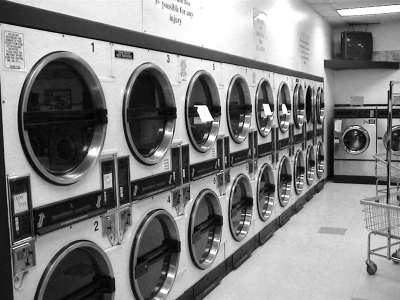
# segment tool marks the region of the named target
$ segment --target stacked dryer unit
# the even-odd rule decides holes
[[[291,142],[292,140],[290,127],[293,122],[293,109],[292,96],[293,94],[291,90],[292,82],[292,78],[279,74],[275,74],[275,93],[277,98],[276,100],[277,106],[276,104],[277,127],[275,131],[276,151],[276,178],[277,182],[276,184],[278,204],[276,207],[276,217],[279,217],[279,223],[281,226],[285,224],[288,219],[284,213],[290,208],[293,194],[293,188],[292,171],[293,169],[291,160],[292,154]]]
[[[293,173],[294,199],[297,207],[300,207],[304,204],[297,201],[302,198],[306,183],[305,172],[305,141],[304,128],[306,124],[305,94],[303,80],[299,79],[296,79],[296,83],[294,88],[293,97],[293,101],[294,121],[291,127],[292,145],[292,152],[293,154],[292,159]]]
[[[325,155],[324,132],[325,132],[324,128],[325,124],[325,107],[324,88],[323,83],[317,83],[316,106],[316,143],[315,147],[316,155],[316,174],[317,182],[323,184],[325,177],[325,168],[326,164]],[[320,184],[318,189],[321,189]]]
[[[252,157],[252,144],[254,135],[251,130],[251,123],[253,107],[248,77],[246,68],[223,64],[223,84],[225,92],[224,96],[221,100],[223,109],[226,110],[225,119],[221,122],[222,131],[225,135],[224,142],[224,177],[226,198],[222,206],[226,226],[223,227],[224,252],[226,258],[232,257],[233,266],[237,267],[247,258],[251,251],[237,251],[244,244],[248,245],[248,241],[250,237],[252,228],[254,206],[256,205],[251,177],[252,176],[249,163]]]
[[[275,209],[278,204],[276,197],[276,181],[275,158],[275,139],[276,118],[275,114],[276,104],[274,93],[274,86],[273,73],[258,71],[256,78],[258,84],[255,91],[255,96],[254,123],[257,127],[254,133],[255,159],[256,163],[253,188],[255,192],[255,197],[257,204],[254,211],[254,232],[259,234],[259,243],[265,243],[274,231],[274,224],[271,223],[275,218]]]
[[[95,42],[96,52],[92,51],[92,40],[2,24],[2,38],[11,41],[19,40],[24,44],[25,56],[20,65],[6,64],[0,69],[3,122],[5,170],[8,178],[8,194],[11,235],[14,290],[14,299],[75,299],[90,298],[113,299],[115,290],[115,265],[109,258],[119,240],[115,225],[116,210],[120,200],[116,191],[118,186],[115,140],[107,134],[107,113],[114,100],[109,98],[107,78],[110,61],[108,42]]]
[[[315,146],[316,115],[316,87],[314,82],[308,79],[305,83],[305,94],[306,116],[306,123],[304,127],[305,143],[305,163],[306,171],[305,175],[306,179],[306,186],[305,190],[306,192],[313,188],[316,183],[316,158],[314,146]]]

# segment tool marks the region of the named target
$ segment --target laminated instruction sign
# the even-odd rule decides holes
[[[25,69],[24,50],[24,41],[23,34],[21,33],[8,31],[4,31],[3,34],[4,60],[4,67],[8,69],[21,70]]]

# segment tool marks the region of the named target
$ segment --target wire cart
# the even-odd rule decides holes
[[[388,93],[387,141],[386,150],[386,155],[377,154],[375,157],[377,164],[386,168],[386,176],[377,177],[376,186],[376,196],[371,198],[365,199],[360,201],[363,208],[364,219],[366,228],[369,232],[368,237],[368,247],[366,263],[368,274],[373,275],[377,272],[377,267],[376,262],[372,261],[371,256],[383,257],[396,263],[400,263],[400,250],[399,248],[392,253],[393,246],[400,245],[400,177],[395,174],[399,171],[396,166],[392,166],[392,125],[394,88],[400,86],[400,82],[391,81]],[[375,248],[371,248],[371,240],[372,236],[380,236],[386,238],[386,245]],[[379,185],[383,183],[386,184],[386,188],[380,188]]]

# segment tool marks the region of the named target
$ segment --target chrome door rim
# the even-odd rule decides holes
[[[323,123],[325,117],[324,100],[324,91],[322,87],[319,87],[317,91],[317,104],[317,115],[318,113],[317,120],[320,125],[321,124]]]
[[[193,261],[198,268],[202,269],[206,269],[211,266],[217,257],[220,246],[222,235],[222,224],[217,226],[213,235],[211,247],[209,247],[207,257],[202,261],[195,255],[193,245],[192,238],[194,233],[196,217],[201,201],[205,201],[205,196],[210,195],[217,201],[213,201],[212,206],[214,215],[218,216],[222,218],[222,210],[219,201],[219,199],[215,192],[209,189],[205,189],[200,192],[195,201],[192,210],[190,218],[189,227],[189,244],[191,256]]]
[[[387,149],[388,139],[388,135],[386,130],[385,133],[383,137],[383,141],[385,149]],[[392,126],[392,135],[394,131],[400,131],[400,125],[394,125],[396,126]],[[392,146],[392,150],[391,152],[396,155],[400,155],[400,150],[397,151],[393,150],[393,143]]]
[[[317,146],[317,172],[317,176],[319,179],[323,176],[325,168],[325,164],[324,159],[325,159],[323,145],[320,141]]]
[[[278,104],[277,114],[278,118],[278,124],[281,131],[283,133],[287,132],[289,130],[290,122],[290,118],[292,110],[291,100],[289,87],[288,87],[287,83],[283,82],[280,85],[277,98]],[[280,96],[282,92],[286,94],[285,95],[286,103],[280,103]],[[288,113],[287,114],[283,114],[282,109],[282,105],[285,104],[287,108]],[[286,102],[288,101],[289,103]]]
[[[261,206],[260,203],[260,192],[262,187],[261,186],[261,180],[264,174],[264,171],[267,171],[269,176],[268,175],[269,181],[273,184],[275,189],[275,180],[272,168],[267,162],[266,164],[264,164],[260,171],[258,179],[257,190],[257,195],[258,211],[260,219],[265,222],[266,221],[270,218],[273,212],[275,200],[275,192],[272,197],[269,195],[265,196],[266,198],[263,202],[264,204],[267,203],[267,208],[268,209],[264,210],[265,205]]]
[[[18,119],[20,139],[24,150],[27,157],[34,169],[45,179],[57,185],[69,185],[78,182],[96,163],[103,148],[106,132],[106,124],[96,126],[88,153],[81,163],[73,169],[64,174],[56,175],[49,171],[41,164],[33,150],[27,131],[24,128],[24,118],[23,114],[27,111],[27,106],[31,90],[40,72],[48,65],[53,62],[58,61],[63,62],[74,69],[85,81],[92,97],[96,101],[93,103],[96,107],[106,109],[106,103],[101,84],[92,68],[82,58],[71,52],[53,52],[43,57],[33,66],[24,83],[20,98],[19,107]]]
[[[130,277],[131,287],[136,297],[142,300],[144,299],[137,282],[135,278],[135,268],[137,264],[140,242],[143,237],[145,231],[151,222],[155,218],[161,218],[164,222],[164,226],[169,230],[168,234],[174,239],[179,241],[179,232],[176,224],[173,218],[167,211],[160,209],[149,212],[139,226],[137,233],[136,233],[132,247],[130,262]],[[168,271],[164,282],[158,292],[153,299],[158,300],[164,300],[166,299],[174,284],[179,264],[179,252],[172,255],[171,256],[169,263]]]
[[[202,70],[195,73],[191,79],[187,90],[186,99],[186,121],[187,131],[191,142],[195,149],[200,152],[207,152],[214,144],[218,135],[220,124],[221,115],[213,116],[214,120],[213,120],[209,134],[206,142],[202,144],[198,144],[195,139],[192,131],[190,127],[189,107],[194,85],[197,80],[201,77],[203,77],[207,83],[209,89],[211,94],[211,101],[214,106],[221,106],[220,100],[219,93],[216,83],[211,74],[203,70]]]
[[[304,188],[305,178],[305,174],[304,169],[305,171],[304,158],[303,151],[301,150],[297,150],[295,157],[294,164],[294,169],[295,187],[295,191],[297,195],[299,195],[303,192]],[[298,176],[298,170],[299,168],[303,168],[303,172],[301,172]]]
[[[176,119],[166,121],[164,128],[164,135],[162,140],[155,151],[149,156],[142,155],[138,149],[132,136],[128,119],[128,109],[131,97],[132,89],[138,77],[145,71],[150,72],[158,81],[162,89],[166,106],[172,108],[176,107],[173,89],[166,73],[158,66],[152,63],[144,63],[135,69],[129,79],[124,93],[123,106],[123,120],[125,136],[129,147],[133,155],[140,161],[145,164],[150,165],[156,164],[162,160],[167,152],[170,145],[173,139],[175,129]]]
[[[246,175],[240,173],[236,178],[232,184],[229,199],[229,219],[231,234],[236,241],[241,242],[247,235],[250,229],[251,224],[252,220],[253,204],[253,198],[250,180]],[[251,207],[247,207],[245,216],[244,220],[240,222],[242,227],[239,233],[236,232],[235,228],[233,228],[232,215],[233,196],[236,185],[241,181],[244,183],[247,197],[252,199]]]
[[[294,119],[296,128],[300,129],[304,124],[305,120],[305,111],[303,107],[302,111],[299,107],[301,103],[305,108],[305,99],[304,92],[303,88],[301,84],[296,84],[293,96],[293,103]]]
[[[355,155],[361,154],[367,150],[370,144],[370,137],[368,131],[364,128],[360,126],[356,125],[354,125],[346,128],[343,133],[341,139],[342,139],[342,143],[345,151],[350,154]],[[348,149],[348,148],[344,143],[343,141],[346,134],[351,130],[355,130],[359,131],[365,136],[366,140],[365,146],[359,150],[354,150]]]
[[[57,267],[68,254],[77,249],[85,249],[89,250],[91,254],[99,255],[99,258],[105,262],[107,269],[107,275],[111,277],[115,277],[114,276],[110,260],[105,253],[99,246],[94,243],[89,241],[84,240],[74,242],[66,246],[62,249],[55,255],[50,263],[46,268],[39,283],[37,291],[36,290],[35,300],[42,300],[44,296],[45,291],[50,279]],[[107,299],[114,300],[114,293]]]
[[[250,130],[251,122],[251,113],[244,113],[245,116],[242,129],[238,136],[234,136],[233,130],[230,119],[230,115],[229,111],[230,105],[230,99],[232,91],[234,84],[238,81],[242,89],[244,96],[244,100],[246,105],[251,105],[251,97],[249,88],[245,79],[241,75],[237,74],[232,78],[228,89],[226,106],[228,127],[231,137],[235,142],[239,144],[243,143],[246,139]]]
[[[263,78],[264,79],[261,79],[258,85],[256,93],[256,110],[255,108],[256,120],[258,129],[261,136],[266,137],[271,131],[273,123],[275,110],[274,106],[274,97],[273,93],[272,88],[269,81],[267,79]],[[267,119],[268,119],[266,127],[262,127],[262,125],[259,119],[258,114],[259,113],[258,109],[259,105],[258,104],[259,98],[258,96],[262,89],[264,84],[266,84],[267,88],[268,99],[272,99],[272,104],[273,108],[271,112],[272,112],[272,115],[268,116]]]
[[[314,147],[312,146],[308,146],[306,156],[306,180],[308,185],[310,186],[314,182],[315,176],[315,170],[316,166],[315,157]]]
[[[281,207],[285,207],[288,205],[292,191],[292,172],[290,162],[287,156],[283,156],[279,164],[278,175],[278,197]],[[290,182],[287,182],[281,183],[281,178],[283,170],[284,167],[286,169],[286,173],[290,176]],[[284,190],[283,195],[281,192],[281,188],[282,186]]]
[[[314,88],[310,85],[309,84],[306,90],[306,111],[308,109],[310,113],[310,118],[307,118],[307,112],[306,115],[306,123],[309,125],[313,125],[315,118],[315,92]],[[309,97],[307,97],[307,94],[309,94]],[[307,101],[307,100],[309,100],[309,104]]]

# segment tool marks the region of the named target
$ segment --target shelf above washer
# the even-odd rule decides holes
[[[325,68],[336,70],[346,70],[369,69],[400,69],[400,62],[378,61],[363,61],[353,60],[333,59],[330,60],[325,60],[324,63]]]

